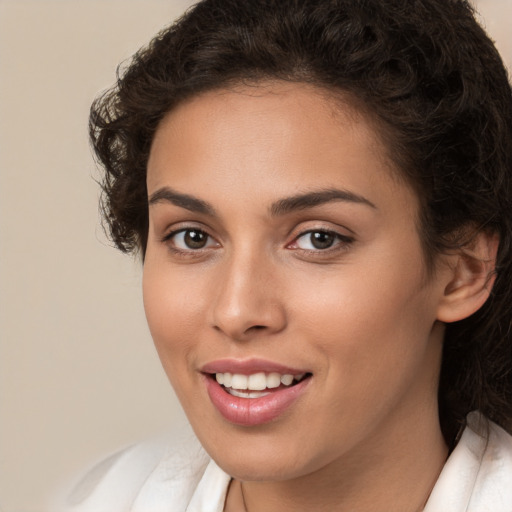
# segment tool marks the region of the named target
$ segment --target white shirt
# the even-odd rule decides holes
[[[176,437],[171,444],[164,445],[161,440],[151,441],[129,448],[110,457],[93,468],[78,484],[61,509],[67,512],[222,512],[229,483],[231,478],[210,459],[191,432]],[[476,412],[468,415],[468,423],[456,447],[449,457],[429,498],[424,512],[512,512],[512,437],[495,424],[486,420]]]

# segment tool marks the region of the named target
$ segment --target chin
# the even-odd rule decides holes
[[[291,467],[282,461],[272,461],[266,460],[262,462],[252,463],[245,460],[231,460],[227,461],[215,459],[216,463],[228,474],[234,478],[241,481],[282,481],[291,480],[305,475],[309,473],[306,468]]]
[[[326,462],[323,457],[317,457],[310,461],[303,447],[303,443],[288,444],[279,442],[276,438],[272,441],[266,440],[262,443],[255,442],[254,436],[248,435],[246,439],[239,442],[226,443],[223,447],[216,443],[212,446],[207,443],[202,444],[206,450],[219,466],[232,477],[242,481],[280,481],[293,479],[303,476],[321,468]]]

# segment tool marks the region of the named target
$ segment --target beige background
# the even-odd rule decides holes
[[[170,428],[182,415],[158,361],[145,325],[141,299],[139,264],[109,247],[99,227],[97,209],[98,190],[93,178],[95,172],[87,142],[87,110],[95,94],[112,83],[115,67],[190,3],[186,0],[0,0],[0,437],[0,509],[4,512],[36,512],[45,510],[48,496],[71,476],[107,452]],[[478,5],[508,64],[512,64],[512,40],[509,34],[512,17],[512,0],[479,0]]]

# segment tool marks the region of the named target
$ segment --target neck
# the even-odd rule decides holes
[[[366,439],[364,446],[356,448],[318,471],[287,481],[266,481],[233,482],[226,505],[226,512],[285,512],[290,511],[347,512],[356,510],[360,512],[414,512],[422,510],[445,462],[448,451],[440,430],[436,408],[432,408],[427,419],[424,410],[411,429],[411,418],[391,425],[385,425],[370,439]]]

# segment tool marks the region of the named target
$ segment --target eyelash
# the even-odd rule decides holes
[[[208,246],[209,242],[214,239],[205,230],[193,227],[186,227],[174,230],[164,236],[162,242],[168,246],[171,251],[179,256],[188,257],[200,256],[206,250],[213,248]],[[206,243],[205,247],[193,248],[190,247],[184,248],[177,247],[175,241],[176,237],[181,234],[185,237],[187,233],[194,233],[206,236]],[[219,246],[219,245],[216,241],[216,245]]]
[[[304,232],[301,232],[287,247],[295,249],[305,254],[313,254],[323,256],[327,256],[335,252],[347,250],[354,241],[353,237],[341,234],[333,230],[317,228],[318,229],[310,229]],[[331,237],[331,242],[329,246],[324,248],[310,248],[306,249],[298,246],[298,241],[309,236],[310,245],[314,245],[312,238],[313,235],[318,235]]]
[[[306,255],[325,256],[330,255],[335,252],[347,250],[351,244],[355,241],[353,237],[341,234],[335,231],[327,229],[318,228],[316,229],[310,229],[299,233],[290,244],[286,244],[286,248],[293,249]],[[172,231],[164,236],[162,240],[174,254],[184,257],[199,257],[207,250],[221,246],[206,230],[192,227],[184,227]],[[190,247],[186,248],[177,247],[175,242],[177,236],[181,234],[185,237],[188,233],[195,233],[201,236],[206,236],[206,243],[204,247],[194,248]],[[322,248],[303,248],[298,245],[298,241],[314,234],[324,236],[331,237],[332,241],[328,247]],[[208,245],[212,240],[216,243],[213,245]],[[184,245],[187,244],[183,239]]]

